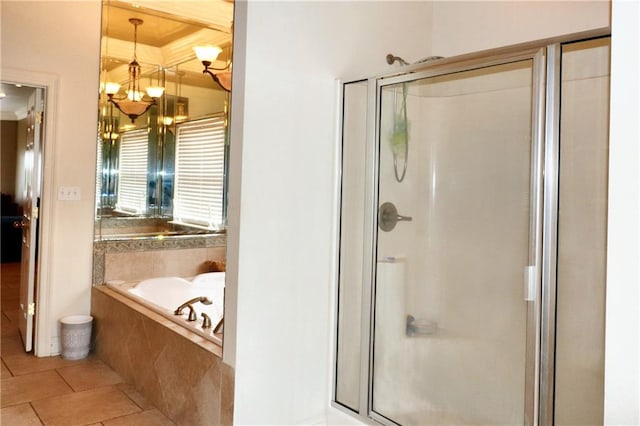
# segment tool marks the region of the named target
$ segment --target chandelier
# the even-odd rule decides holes
[[[149,110],[150,107],[157,104],[157,99],[161,97],[164,92],[164,88],[160,86],[150,86],[146,88],[146,94],[142,92],[140,86],[141,68],[137,60],[136,50],[137,48],[137,27],[143,24],[143,20],[136,18],[130,18],[129,21],[134,27],[134,47],[133,58],[128,67],[128,87],[125,96],[117,96],[120,89],[120,84],[111,82],[105,83],[105,92],[108,97],[108,101],[117,107],[121,112],[129,117],[132,123],[140,116]]]
[[[203,46],[194,46],[193,49],[197,57],[202,63],[204,67],[203,73],[209,74],[212,78],[224,91],[231,92],[231,60],[228,60],[226,64],[223,68],[216,68],[211,66],[223,49],[217,46],[205,45]],[[211,72],[213,71],[220,71],[218,72]]]

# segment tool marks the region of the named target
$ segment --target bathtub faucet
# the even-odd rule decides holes
[[[174,312],[175,315],[182,315],[184,308],[189,308],[188,321],[197,321],[197,316],[195,310],[191,304],[199,302],[208,305],[212,304],[212,301],[206,297],[196,297],[185,302],[177,308]]]

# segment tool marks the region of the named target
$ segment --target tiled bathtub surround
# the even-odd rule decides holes
[[[233,424],[233,399],[234,373],[232,368],[222,363],[220,347],[186,330],[144,307],[104,286],[93,287],[92,308],[95,324],[95,354],[114,369],[162,412],[178,424],[190,425]]]
[[[205,271],[203,263],[208,260],[225,260],[226,254],[226,234],[211,234],[213,235],[138,238],[123,240],[106,240],[94,242],[94,258],[93,285],[99,285],[110,280],[139,281],[143,279],[170,276],[194,276]]]
[[[195,304],[195,309],[198,319],[191,322],[187,321],[188,312],[185,308],[184,315],[175,315],[174,311],[179,304],[195,296],[182,279],[173,277],[163,277],[158,279],[130,282],[110,282],[106,285],[112,290],[157,313],[163,317],[209,340],[218,345],[222,345],[222,333],[213,333],[214,328],[222,317],[224,294],[224,289],[212,282],[210,289],[197,295],[201,296],[208,296],[214,303],[206,307],[200,303]],[[207,313],[212,321],[212,327],[204,329],[201,312]],[[142,290],[138,286],[145,286]],[[178,296],[181,292],[182,296]]]

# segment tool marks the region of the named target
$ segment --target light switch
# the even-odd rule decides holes
[[[80,192],[80,187],[72,187],[60,186],[58,192],[58,200],[69,201],[77,201],[81,199]]]

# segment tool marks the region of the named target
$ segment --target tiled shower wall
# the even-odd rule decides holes
[[[222,352],[220,347],[183,328],[146,308],[139,305],[105,286],[93,287],[92,308],[95,327],[95,354],[115,370],[163,413],[179,425],[233,425],[234,369],[223,363],[221,357]]]

